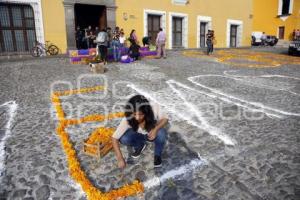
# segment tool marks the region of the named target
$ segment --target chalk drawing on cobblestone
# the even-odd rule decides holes
[[[248,81],[244,79],[247,78],[276,78],[289,79],[293,79],[299,81],[300,79],[300,78],[292,76],[280,75],[276,74],[268,75],[252,75],[254,76],[248,75],[242,75],[232,74],[229,72],[239,72],[236,70],[232,70],[228,71],[224,71],[224,75],[228,76],[226,77],[231,77],[235,79],[240,80],[247,82]],[[279,90],[286,91],[290,93],[295,95],[300,96],[300,94],[292,91],[289,89],[292,89],[296,86],[290,86],[285,82],[282,82],[280,83],[284,85],[278,85],[277,83],[276,87],[268,86],[270,85],[259,84],[255,84],[255,82],[251,82],[253,86],[254,83],[257,87],[261,86],[262,88],[266,88],[275,90]],[[283,84],[285,83],[285,85]]]
[[[219,75],[215,75],[211,74],[212,75],[201,75],[190,77],[187,79],[196,85],[208,90],[214,94],[220,99],[223,100],[227,100],[237,105],[245,107],[250,109],[255,109],[265,113],[266,115],[275,117],[280,118],[291,115],[292,116],[300,116],[300,114],[298,113],[293,112],[289,112],[275,108],[268,106],[265,105],[261,103],[253,102],[248,101],[226,93],[220,90],[212,88],[198,82],[200,81],[197,81],[203,77],[220,77],[233,78],[231,77]]]
[[[207,164],[207,162],[205,159],[201,159],[199,156],[199,158],[191,160],[188,164],[183,165],[172,170],[168,171],[161,176],[159,177],[155,177],[144,182],[144,187],[147,189],[149,189],[153,187],[159,186],[168,180],[172,179],[176,179],[177,180],[182,176],[184,176],[202,166]]]
[[[192,102],[187,101],[185,96],[180,90],[176,88],[176,85],[181,87],[187,90],[188,91],[192,91],[198,93],[199,93],[199,91],[196,90],[188,86],[173,80],[168,80],[167,83],[178,95],[189,108],[196,116],[201,123],[202,124],[197,123],[198,127],[206,131],[210,134],[216,137],[222,141],[227,145],[235,145],[236,142],[231,138],[220,130],[209,124],[209,122],[203,117],[201,113],[197,108],[196,106],[191,103]],[[200,92],[202,94],[205,94],[205,92]]]
[[[181,100],[184,100],[180,102],[180,104],[186,104],[188,107],[189,111],[189,115],[182,114],[182,112],[178,112],[175,108],[176,107],[180,107],[180,105],[174,105],[168,108],[169,102],[163,99],[157,100],[157,99],[154,94],[151,95],[150,93],[137,86],[133,84],[128,84],[127,86],[132,88],[134,90],[148,98],[164,107],[164,109],[168,112],[178,116],[180,118],[184,120],[188,123],[194,126],[206,131],[210,134],[214,136],[215,136],[222,141],[227,145],[233,145],[235,144],[234,140],[211,125],[206,121],[204,117],[202,117],[200,112],[195,109],[194,105],[186,101],[183,99],[186,99],[179,93],[175,91],[177,91],[174,87],[170,85],[175,82],[171,80],[166,82],[168,83],[168,84],[172,90],[180,96]],[[200,91],[194,90],[198,92]]]
[[[8,120],[5,126],[4,127],[4,134],[0,139],[0,183],[1,181],[2,173],[4,173],[5,167],[5,147],[5,143],[8,137],[12,134],[11,129],[14,118],[17,112],[18,104],[14,101],[10,101],[0,105],[0,108],[4,108],[8,114]]]

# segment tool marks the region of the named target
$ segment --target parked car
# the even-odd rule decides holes
[[[252,46],[265,45],[273,46],[277,44],[278,40],[279,39],[275,36],[270,35],[266,35],[266,40],[263,42],[261,39],[261,38],[263,34],[263,32],[253,32],[252,35],[252,43],[251,41]]]
[[[300,40],[295,40],[290,43],[288,51],[289,55],[299,55],[300,57]]]

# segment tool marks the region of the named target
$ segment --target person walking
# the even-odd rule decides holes
[[[159,34],[158,32],[156,40],[157,52],[157,56],[156,58],[160,59],[162,55],[165,60],[166,56],[166,52],[165,48],[166,40],[166,34],[164,33],[162,28],[159,29]]]

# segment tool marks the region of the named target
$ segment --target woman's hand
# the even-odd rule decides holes
[[[151,130],[148,135],[148,139],[152,141],[153,140],[156,138],[157,134],[157,132],[158,132],[156,128],[155,128]]]
[[[124,169],[126,166],[125,160],[124,159],[120,159],[119,161],[118,159],[118,166],[119,168]]]

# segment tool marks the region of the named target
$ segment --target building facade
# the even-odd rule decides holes
[[[180,48],[196,48],[205,47],[205,39],[207,31],[212,28],[215,31],[216,47],[224,48],[229,47],[243,47],[250,46],[253,20],[253,0],[213,0],[151,0],[151,2],[144,0],[36,0],[7,0],[0,4],[0,9],[7,9],[5,17],[11,20],[15,14],[11,7],[23,5],[30,5],[34,14],[34,21],[35,27],[31,27],[35,32],[35,37],[32,37],[28,43],[35,39],[42,42],[50,41],[58,46],[62,53],[66,53],[67,49],[76,49],[75,34],[75,30],[76,26],[80,26],[85,29],[88,25],[102,27],[113,27],[118,26],[123,29],[128,37],[132,29],[136,30],[140,42],[143,36],[152,36],[152,39],[156,37],[159,27],[163,28],[167,35],[167,49]],[[0,34],[1,52],[12,51],[19,51],[18,44],[22,41],[16,33],[15,27],[10,27],[11,35],[11,39],[7,39],[7,27],[3,27],[3,18],[1,15]],[[28,36],[27,34],[26,17],[24,18],[25,11],[21,11],[24,42]],[[12,40],[15,47],[9,49],[7,45]],[[28,44],[23,50],[28,51],[32,47]]]
[[[254,0],[253,5],[253,31],[259,31],[264,32],[269,35],[273,35],[277,36],[280,40],[292,40],[293,31],[296,29],[300,29],[300,0]]]

